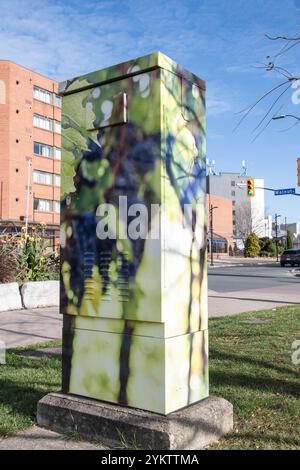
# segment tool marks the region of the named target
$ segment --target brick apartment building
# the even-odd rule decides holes
[[[234,246],[233,241],[233,211],[232,200],[208,194],[207,197],[207,225],[208,247],[210,251],[211,243],[210,218],[210,209],[211,205],[216,208],[213,212],[213,232],[212,243],[213,253],[216,253],[217,257],[232,255]]]
[[[57,94],[58,86],[57,82],[7,60],[0,60],[0,229],[4,229],[11,231],[18,231],[25,223],[27,217],[29,228],[39,222],[46,222],[49,237],[57,239],[59,226],[60,174],[61,140],[61,99]]]

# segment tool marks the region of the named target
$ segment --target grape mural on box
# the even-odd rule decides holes
[[[61,83],[63,99],[62,118],[61,221],[61,312],[64,316],[63,349],[63,391],[166,414],[200,400],[208,396],[208,355],[205,190],[205,83],[159,52]]]

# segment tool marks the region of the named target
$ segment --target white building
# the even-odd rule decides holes
[[[269,215],[265,217],[264,222],[264,237],[273,238],[272,228],[273,226],[273,219],[271,215]]]
[[[233,210],[233,236],[238,248],[243,248],[243,244],[241,238],[241,225],[245,225],[245,232],[253,231],[260,237],[264,237],[266,232],[265,217],[265,200],[263,186],[264,188],[264,179],[255,179],[255,197],[251,198],[247,196],[246,185],[247,176],[242,176],[238,173],[227,173],[226,172],[207,176],[207,192],[209,194],[232,200]],[[269,233],[272,228],[272,223],[270,223]]]
[[[281,224],[280,226],[280,230],[286,237],[287,230],[289,230],[292,236],[293,242],[295,248],[299,248],[300,246],[300,222],[294,222],[296,223]]]
[[[264,185],[264,179],[255,179],[255,195],[253,198],[249,198],[251,206],[251,213],[253,232],[260,238],[265,237],[265,196]]]

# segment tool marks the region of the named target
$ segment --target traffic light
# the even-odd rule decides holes
[[[255,195],[255,182],[254,178],[248,178],[247,181],[246,185],[247,195],[249,197],[254,197]]]
[[[299,157],[297,161],[298,173],[298,185],[300,188],[300,159]]]

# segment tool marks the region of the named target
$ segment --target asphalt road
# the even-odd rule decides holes
[[[300,304],[300,278],[295,277],[292,273],[290,267],[282,268],[276,263],[271,264],[240,266],[217,267],[209,269],[208,285],[209,289],[209,316],[218,316],[234,314],[254,310],[268,309],[289,304]]]

